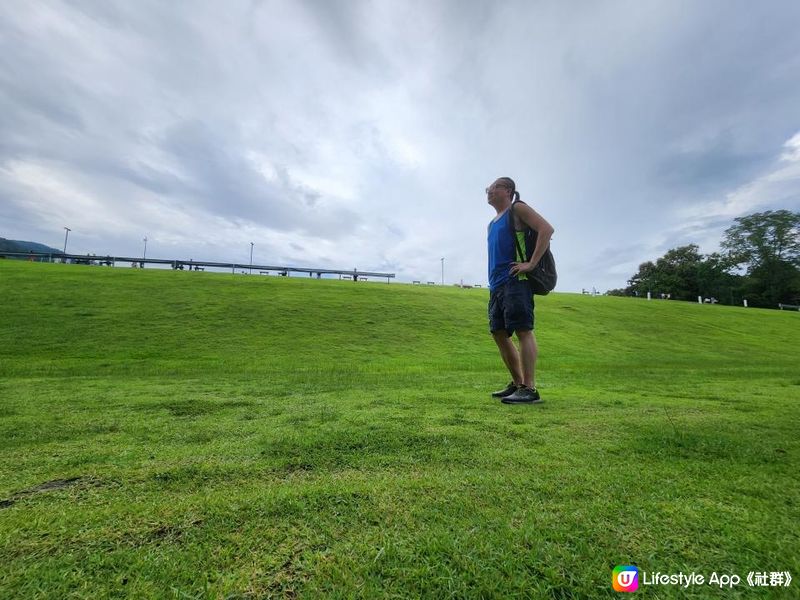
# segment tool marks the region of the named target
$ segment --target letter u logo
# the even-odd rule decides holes
[[[638,568],[631,565],[624,566],[617,566],[612,573],[612,586],[615,591],[622,592],[632,592],[638,590]]]

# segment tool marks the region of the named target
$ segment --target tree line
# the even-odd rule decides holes
[[[611,290],[607,294],[646,297],[649,291],[654,297],[668,296],[672,299],[696,301],[698,297],[711,298],[723,304],[740,304],[746,299],[749,306],[777,308],[779,304],[800,305],[800,212],[778,210],[756,213],[735,219],[734,224],[725,231],[720,252],[702,255],[697,244],[692,244],[671,249],[655,261],[644,262],[630,279],[626,288]]]

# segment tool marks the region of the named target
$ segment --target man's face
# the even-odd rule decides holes
[[[510,196],[508,187],[502,182],[496,181],[486,188],[487,200],[488,204],[493,204]]]

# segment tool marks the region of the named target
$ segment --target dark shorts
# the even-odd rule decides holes
[[[531,289],[527,281],[521,281],[513,277],[496,289],[491,291],[488,309],[490,328],[492,333],[505,329],[509,337],[517,330],[528,331],[534,329],[534,303]]]

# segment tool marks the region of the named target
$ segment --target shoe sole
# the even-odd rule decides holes
[[[543,399],[527,400],[510,400],[507,398],[503,398],[500,402],[507,404],[539,404],[543,402]]]

